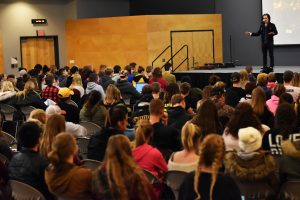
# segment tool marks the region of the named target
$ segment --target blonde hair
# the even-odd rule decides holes
[[[249,80],[249,78],[247,70],[243,69],[244,70],[240,70],[240,81],[243,82],[248,82]]]
[[[29,80],[25,83],[23,91],[18,92],[17,95],[19,98],[25,98],[25,97],[28,93],[31,89],[32,90],[35,91],[36,87],[36,83],[32,80]]]
[[[213,87],[214,89],[216,87],[221,89],[225,89],[225,85],[226,86],[224,82],[222,81],[218,81],[218,83],[217,81]]]
[[[210,200],[212,200],[214,186],[216,182],[219,170],[222,165],[222,161],[225,153],[225,148],[224,141],[222,137],[222,136],[215,134],[210,134],[205,137],[200,146],[198,167],[196,170],[194,178],[194,189],[197,195],[196,199],[198,200],[202,199],[198,189],[199,185],[199,178],[201,174],[201,168],[204,167],[211,167],[212,173],[212,175],[210,187]],[[202,183],[205,184],[207,183]]]
[[[266,97],[265,93],[262,88],[258,87],[252,91],[252,96],[251,105],[255,114],[262,115],[264,112],[266,101]]]
[[[11,81],[3,81],[1,85],[1,92],[5,92],[9,91],[14,92],[15,90],[14,86]]]
[[[296,72],[294,72],[294,77],[293,75],[292,83],[291,84],[296,87],[300,87],[300,73]]]
[[[48,154],[47,156],[50,163],[48,169],[57,170],[61,169],[66,163],[68,158],[72,155],[76,153],[78,148],[77,145],[76,141],[73,135],[69,133],[64,132],[57,134],[53,139],[52,145],[51,146],[51,150]]]
[[[268,82],[268,74],[264,73],[260,73],[259,75],[258,73],[257,80],[257,84],[260,86],[266,86]]]
[[[46,118],[46,114],[44,110],[40,109],[35,109],[30,113],[29,118],[30,119],[36,119],[38,120],[42,123],[44,123],[44,119]]]
[[[74,86],[81,86],[82,87],[83,86],[82,83],[81,75],[79,74],[73,74],[72,77],[72,83],[69,88],[72,89],[73,89]]]
[[[141,146],[142,145],[148,142],[152,139],[153,135],[153,128],[149,121],[150,120],[139,120],[137,123],[137,128],[135,130],[135,147]]]
[[[202,138],[203,136],[201,132],[201,129],[196,125],[192,123],[188,122],[183,126],[181,133],[181,139],[183,147],[188,151],[195,150],[196,154],[198,154],[197,153],[199,142]]]
[[[121,99],[121,93],[120,91],[115,85],[111,84],[107,87],[106,91],[106,95],[104,100],[104,104],[107,105],[111,105],[120,101]]]
[[[66,128],[65,127],[65,121],[64,116],[57,114],[53,114],[55,115],[52,115],[48,118],[45,126],[45,130],[42,136],[40,147],[40,154],[46,157],[51,150],[51,145],[56,135],[61,132],[64,132]]]
[[[112,199],[129,200],[130,191],[134,188],[136,199],[151,199],[149,189],[148,183],[142,170],[141,170],[133,159],[132,156],[129,139],[123,135],[116,135],[110,137],[107,145],[105,158],[104,163],[104,167],[106,171],[109,189]],[[103,188],[98,186],[102,184],[100,180],[96,180],[96,188]]]

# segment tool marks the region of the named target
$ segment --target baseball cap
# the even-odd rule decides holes
[[[55,114],[59,114],[63,115],[67,113],[63,110],[61,110],[61,108],[57,105],[51,105],[47,107],[46,111],[46,115],[50,116]]]
[[[73,90],[72,90],[68,88],[64,87],[64,88],[59,89],[58,96],[60,98],[67,98],[71,96],[71,95],[75,95],[74,94]]]

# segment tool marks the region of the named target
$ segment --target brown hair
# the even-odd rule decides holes
[[[180,85],[180,91],[183,95],[187,95],[190,91],[191,85],[189,83],[185,82],[181,84]]]
[[[121,93],[120,91],[115,85],[111,84],[107,87],[106,91],[106,95],[104,100],[104,104],[107,105],[112,105],[120,101],[121,99]]]
[[[274,72],[270,72],[268,75],[268,81],[271,82],[276,82],[276,77]]]
[[[277,84],[274,89],[274,94],[275,96],[280,97],[281,95],[282,94],[286,92],[286,90],[283,84]]]
[[[300,73],[296,72],[294,72],[294,77],[293,75],[292,83],[291,84],[296,87],[300,87]]]
[[[216,135],[217,134],[212,134],[205,137],[201,144],[199,154],[199,160],[198,167],[196,170],[194,178],[194,189],[197,195],[196,199],[199,200],[201,199],[201,196],[199,190],[198,191],[199,184],[207,184],[205,183],[199,183],[199,179],[201,174],[201,168],[204,167],[211,167],[212,173],[212,177],[210,187],[210,200],[212,200],[213,192],[214,187],[217,179],[218,173],[219,170],[222,165],[222,161],[225,153],[225,147],[224,142],[222,136]]]
[[[155,93],[159,93],[161,88],[161,87],[160,83],[156,82],[153,82],[151,85],[152,92]]]
[[[161,115],[164,109],[164,104],[162,100],[158,99],[152,99],[150,103],[149,109],[150,115]]]
[[[40,121],[40,122],[44,124],[46,122],[44,121],[46,118],[46,114],[44,110],[40,109],[33,109],[35,110],[31,111],[29,118],[32,119],[36,119]]]
[[[199,141],[203,139],[203,136],[200,128],[196,125],[192,123],[188,122],[183,126],[183,127],[181,131],[181,141],[184,148],[185,149],[188,151],[195,150],[196,154],[198,153],[197,150],[198,150],[199,142]]]
[[[180,94],[176,94],[172,96],[171,101],[172,105],[175,106],[173,105],[183,102],[181,101],[185,101],[184,97]]]
[[[176,83],[171,83],[167,85],[166,90],[164,94],[164,103],[167,104],[171,102],[171,100],[172,96],[176,94],[180,94],[180,92],[179,85]]]
[[[50,162],[48,169],[52,170],[56,170],[58,171],[62,169],[66,163],[67,159],[72,155],[76,153],[78,148],[77,145],[76,141],[73,135],[69,133],[63,132],[56,135],[53,139],[53,141],[51,146],[51,150],[47,155],[48,159]]]
[[[135,147],[137,147],[146,143],[150,142],[153,136],[153,128],[149,121],[147,120],[139,120],[137,124],[137,126],[135,130]]]
[[[62,132],[65,132],[65,120],[64,116],[57,114],[53,114],[55,115],[52,115],[48,118],[45,126],[45,130],[42,136],[40,147],[40,154],[46,157],[51,150],[51,145],[56,135]]]
[[[251,105],[253,109],[254,113],[255,113],[260,116],[261,115],[263,115],[266,105],[266,97],[265,93],[261,87],[256,87],[252,92],[252,98]]]
[[[104,167],[106,171],[108,183],[109,190],[111,195],[112,195],[112,199],[116,199],[125,200],[129,199],[130,192],[134,189],[135,193],[134,194],[137,199],[150,199],[149,187],[142,170],[138,167],[136,163],[133,159],[130,147],[130,141],[125,135],[120,135],[110,136],[106,150],[106,153],[104,161]],[[97,180],[96,185],[101,185],[100,181]]]

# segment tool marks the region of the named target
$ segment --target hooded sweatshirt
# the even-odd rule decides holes
[[[61,198],[78,200],[81,199],[91,199],[91,191],[90,193],[92,178],[92,170],[80,167],[73,164],[67,164],[62,171],[58,172],[50,167],[45,170],[45,180],[47,184],[50,191],[57,196]]]
[[[106,98],[105,97],[105,93],[101,85],[98,84],[94,82],[89,82],[87,83],[86,94],[88,94],[92,91],[95,90],[101,93],[102,99]]]
[[[149,171],[161,180],[163,178],[163,174],[167,171],[167,165],[160,151],[157,149],[147,144],[144,144],[139,146],[132,151],[133,157],[134,159],[141,168]]]
[[[191,119],[191,116],[187,114],[187,113],[184,108],[180,107],[182,106],[176,106],[178,107],[173,107],[167,108],[168,116],[168,126],[171,126],[177,129],[181,130],[185,123]]]

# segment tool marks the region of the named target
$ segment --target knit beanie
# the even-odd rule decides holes
[[[262,144],[262,136],[259,130],[256,129],[252,127],[246,127],[248,128],[243,128],[239,130],[238,134],[239,138],[239,146],[241,151],[246,153],[250,153],[255,151],[261,148]]]

